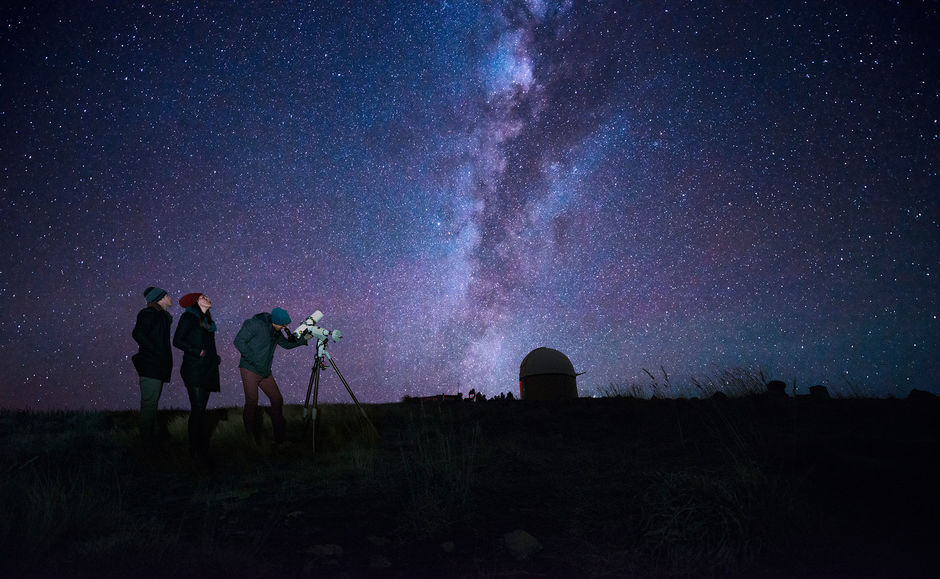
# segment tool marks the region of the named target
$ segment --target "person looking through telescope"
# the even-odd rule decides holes
[[[247,433],[256,442],[260,442],[262,416],[258,411],[259,389],[267,396],[271,404],[271,416],[275,443],[283,442],[286,435],[286,421],[283,416],[283,397],[272,374],[272,365],[275,348],[279,345],[283,348],[290,349],[307,344],[307,339],[294,336],[285,336],[283,330],[292,322],[286,310],[276,306],[270,313],[262,312],[245,321],[235,338],[234,343],[241,355],[239,369],[245,393],[245,404],[243,412],[244,425]]]

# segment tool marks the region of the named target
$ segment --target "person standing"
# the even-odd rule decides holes
[[[145,446],[154,447],[157,441],[156,423],[158,403],[164,384],[171,380],[172,366],[172,354],[170,346],[170,329],[172,322],[172,316],[167,309],[172,306],[172,300],[166,291],[158,287],[149,287],[143,292],[148,305],[138,313],[132,336],[139,346],[139,352],[132,357],[132,361],[138,374],[141,397],[140,413],[138,423],[141,439]]]
[[[180,373],[187,390],[191,406],[188,429],[190,452],[193,457],[204,460],[208,459],[209,439],[206,410],[210,392],[220,392],[219,366],[222,361],[216,350],[215,337],[217,326],[210,312],[212,301],[203,293],[190,293],[179,299],[179,306],[186,308],[179,321],[173,339],[173,345],[184,353]]]
[[[262,416],[258,411],[259,389],[269,398],[271,405],[271,415],[275,442],[280,444],[286,437],[286,422],[283,416],[283,397],[272,374],[273,355],[277,344],[286,349],[290,349],[307,344],[307,339],[299,339],[290,334],[286,337],[282,332],[291,322],[289,315],[284,309],[277,307],[269,313],[264,312],[257,314],[243,323],[233,343],[241,355],[239,368],[245,394],[245,406],[243,412],[243,418],[246,431],[257,443],[260,439]]]

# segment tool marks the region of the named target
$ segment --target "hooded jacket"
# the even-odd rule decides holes
[[[266,377],[271,375],[273,358],[275,347],[279,345],[286,349],[290,349],[307,344],[307,340],[290,340],[274,328],[271,319],[271,314],[266,312],[257,314],[244,322],[234,341],[235,346],[241,354],[239,368],[244,368],[261,376]]]
[[[215,335],[216,327],[214,322],[210,325],[207,318],[197,306],[187,308],[180,318],[173,340],[173,345],[183,351],[183,360],[180,369],[180,373],[186,388],[204,388],[212,393],[220,391],[219,367],[221,360],[217,353],[215,341]],[[204,355],[199,354],[204,351]]]
[[[172,374],[172,352],[170,346],[170,327],[172,323],[172,315],[153,302],[138,313],[132,336],[139,346],[139,352],[131,358],[139,376],[169,382]]]

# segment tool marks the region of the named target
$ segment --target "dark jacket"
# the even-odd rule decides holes
[[[263,377],[271,376],[274,351],[277,344],[288,350],[306,344],[307,340],[290,340],[273,327],[270,313],[259,313],[244,322],[234,341],[235,346],[241,354],[239,368],[245,368]]]
[[[138,313],[132,336],[139,346],[139,352],[131,357],[135,367],[140,376],[168,382],[171,380],[172,366],[172,354],[170,346],[170,329],[172,321],[172,316],[158,305],[154,304],[150,304]]]
[[[204,316],[200,309],[194,306],[186,309],[180,318],[173,340],[173,345],[183,351],[183,360],[180,369],[180,373],[186,388],[204,388],[211,392],[220,392],[219,366],[222,360],[217,353],[215,341],[215,322],[210,323],[208,317]],[[199,354],[204,351],[204,355]]]

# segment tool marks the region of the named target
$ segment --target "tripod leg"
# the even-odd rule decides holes
[[[311,372],[310,379],[308,383],[305,400],[303,408],[303,417],[305,424],[308,418],[308,411],[311,392],[312,387],[314,383],[315,375],[317,371],[319,366],[319,362],[317,360],[317,364],[311,368]]]
[[[311,443],[313,451],[315,452],[316,446],[317,421],[318,417],[318,392],[321,364],[319,357],[317,360],[313,377],[313,404],[311,410]]]
[[[352,399],[373,431],[377,433],[377,430],[358,401],[355,395],[336,364],[334,359],[330,356],[329,360],[331,365],[347,390]]]

